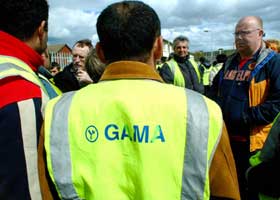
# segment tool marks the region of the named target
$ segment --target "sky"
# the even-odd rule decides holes
[[[233,33],[237,22],[242,16],[253,15],[259,16],[263,19],[265,35],[264,39],[280,39],[280,0],[144,0],[144,2],[152,7],[157,13],[161,21],[161,33],[164,39],[172,42],[174,38],[180,35],[188,36],[190,43],[190,52],[201,51],[209,51],[221,49],[234,49],[234,38]],[[118,1],[112,0],[48,0],[50,6],[49,21],[49,44],[66,44],[72,47],[75,41],[86,38],[91,39],[94,45],[98,42],[98,37],[96,31],[96,22],[99,15],[102,10],[112,3]]]

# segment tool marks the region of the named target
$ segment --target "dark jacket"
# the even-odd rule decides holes
[[[224,118],[230,135],[235,135],[242,136],[250,140],[250,150],[251,152],[261,148],[266,138],[271,126],[272,121],[280,111],[280,54],[275,55],[252,77],[253,72],[257,69],[260,64],[268,55],[271,51],[264,48],[258,51],[251,59],[247,60],[242,68],[239,67],[241,61],[238,53],[232,55],[227,61],[223,70],[219,74],[220,78],[216,82],[219,86],[219,91],[216,100],[222,109]]]
[[[52,74],[45,68],[46,67],[41,66],[38,68],[38,73],[40,73],[41,74],[49,80],[53,78]]]
[[[250,190],[255,191],[255,193],[261,193],[273,197],[280,197],[279,182],[280,184],[280,126],[280,117],[279,113],[276,119],[275,119],[272,127],[268,137],[261,152],[260,153],[259,158],[262,162],[260,164],[253,167],[249,169],[247,173],[248,184]]]
[[[204,89],[203,84],[201,84],[194,68],[189,60],[189,56],[185,57],[187,58],[182,58],[176,55],[174,55],[174,60],[177,62],[182,73],[185,81],[186,88],[197,91],[197,92],[202,93],[204,92]],[[159,73],[163,80],[167,83],[173,84],[174,82],[174,75],[171,71],[170,68],[166,62],[160,69],[159,67]]]
[[[60,72],[54,76],[54,82],[57,87],[63,92],[74,91],[74,90],[78,90],[81,88],[78,81],[75,76],[75,72],[76,73],[73,67],[73,63],[71,63],[63,69],[64,70]]]

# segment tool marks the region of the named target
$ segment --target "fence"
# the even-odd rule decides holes
[[[70,53],[62,53],[64,52],[57,53],[53,52],[49,52],[50,56],[50,58],[51,62],[55,62],[59,63],[62,69],[66,66],[72,62],[72,54]]]

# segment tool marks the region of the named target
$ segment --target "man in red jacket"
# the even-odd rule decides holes
[[[0,155],[1,159],[0,170],[0,199],[19,199],[23,200],[28,199],[41,199],[41,195],[38,175],[37,156],[37,147],[42,120],[42,113],[45,104],[48,99],[41,83],[37,75],[38,67],[44,63],[40,54],[47,48],[48,28],[48,11],[49,7],[46,0],[11,0],[7,1],[1,1],[0,14],[0,128],[1,132],[0,143]]]

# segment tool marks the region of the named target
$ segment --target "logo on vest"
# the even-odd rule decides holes
[[[154,143],[159,142],[164,143],[165,139],[164,134],[160,125],[153,126],[145,125],[144,126],[136,125],[129,126],[127,125],[119,126],[115,124],[109,124],[104,127],[104,138],[108,141],[112,142],[115,141],[119,141],[123,140],[140,143]],[[91,125],[86,129],[85,133],[86,139],[90,142],[96,142],[98,138],[98,130],[95,126]]]
[[[85,132],[86,139],[90,142],[95,142],[98,138],[98,134],[99,136],[98,131],[98,130],[94,125],[93,127],[92,125],[88,127]]]

